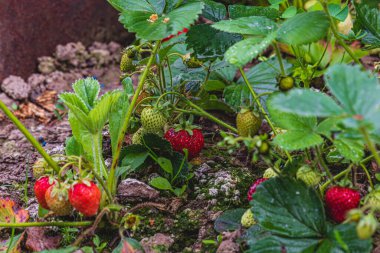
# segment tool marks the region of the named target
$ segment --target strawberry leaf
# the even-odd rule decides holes
[[[25,222],[29,219],[29,215],[28,211],[25,210],[20,208],[17,208],[15,203],[13,200],[9,199],[1,199],[0,197],[0,222],[9,223],[16,223]]]
[[[263,16],[273,20],[277,19],[280,15],[279,11],[275,9],[270,7],[254,6],[234,5],[229,5],[228,8],[229,16],[232,20],[233,19],[244,17],[255,16]]]
[[[205,6],[202,13],[202,16],[212,21],[217,22],[217,21],[225,19],[227,16],[227,11],[225,6],[223,5],[225,4],[218,3],[214,1],[208,0],[203,0],[203,1],[205,4]]]
[[[225,32],[233,33],[237,33],[247,35],[266,35],[276,30],[277,26],[275,22],[265,17],[259,16],[251,16],[249,17],[243,17],[238,19],[232,20],[224,20],[214,24],[212,27]]]

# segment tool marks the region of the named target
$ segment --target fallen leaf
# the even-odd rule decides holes
[[[21,208],[17,208],[15,203],[13,200],[6,198],[8,199],[1,199],[0,197],[0,222],[11,223],[18,222],[16,223],[25,222],[29,219],[29,212]]]
[[[27,238],[25,243],[25,247],[29,250],[33,252],[38,252],[43,250],[54,249],[59,248],[62,237],[61,235],[51,235],[51,230],[50,232],[47,228],[39,227],[31,227],[26,229],[26,236]]]
[[[53,90],[48,90],[46,91],[36,99],[36,103],[47,111],[52,112],[55,110],[55,103],[57,99],[57,92]]]

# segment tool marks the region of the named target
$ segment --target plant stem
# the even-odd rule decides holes
[[[121,129],[121,133],[118,140],[117,147],[114,154],[112,163],[108,180],[107,185],[108,183],[108,188],[111,193],[115,193],[116,189],[116,184],[115,180],[116,168],[119,161],[122,144],[124,140],[125,134],[129,125],[133,110],[139,95],[143,87],[148,74],[153,63],[161,43],[157,41],[144,71],[140,79],[132,100],[129,106],[123,125]]]
[[[273,44],[275,51],[279,64],[281,72],[282,77],[283,76],[286,76],[286,74],[284,66],[282,59],[281,53],[277,43],[275,41]]]
[[[7,107],[0,99],[0,108],[6,115],[14,124],[23,134],[27,139],[40,154],[53,169],[56,173],[59,173],[60,169],[58,165],[46,152],[40,144],[34,137],[26,128],[17,118]]]
[[[15,228],[34,227],[43,227],[47,226],[64,227],[77,227],[88,226],[92,225],[93,222],[91,221],[87,221],[71,222],[63,221],[61,222],[30,222],[16,223],[12,223],[0,222],[0,227],[7,228]]]
[[[11,235],[9,242],[8,247],[6,251],[6,253],[10,253],[9,252],[12,246],[15,234],[15,228],[12,228]]]
[[[375,146],[371,140],[368,132],[366,128],[364,127],[360,127],[360,130],[363,135],[365,141],[374,158],[378,166],[380,166],[380,157],[377,151]]]
[[[334,179],[333,176],[330,171],[324,160],[320,150],[320,148],[318,145],[316,148],[316,152],[318,160],[321,166],[326,173],[330,180],[332,180],[334,183]]]
[[[359,60],[354,54],[351,49],[344,41],[340,36],[338,32],[338,29],[336,25],[335,21],[331,15],[330,14],[326,4],[324,1],[320,1],[320,2],[322,5],[325,12],[328,16],[330,23],[331,30],[338,42],[345,50],[350,56],[354,61],[356,63],[361,66],[362,69],[364,69],[363,65],[362,64]]]
[[[367,169],[364,165],[365,164],[360,163],[361,168],[362,168],[366,175],[370,185],[371,189],[374,189],[374,186],[371,178],[369,173]]]
[[[337,180],[351,171],[353,164],[351,164],[347,169],[343,171],[336,175],[332,178],[333,180],[329,179],[328,181],[323,184],[320,188],[320,191],[323,193],[329,184],[334,180]]]
[[[277,131],[269,118],[260,101],[257,94],[256,93],[253,89],[249,82],[247,77],[245,74],[244,70],[241,68],[240,67],[240,72],[245,82],[253,97],[261,112],[271,128],[274,134],[277,135]],[[285,150],[285,152],[289,160],[292,161],[292,157],[290,156],[289,152]]]

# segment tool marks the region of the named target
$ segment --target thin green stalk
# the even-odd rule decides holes
[[[344,176],[351,171],[353,164],[349,164],[351,165],[345,170],[336,175],[332,178],[334,180],[330,180],[332,179],[330,179],[323,184],[320,188],[320,191],[323,193],[327,187],[327,186],[331,184],[332,181],[335,180],[333,181],[335,181]]]
[[[109,177],[107,182],[109,191],[113,194],[116,190],[116,181],[115,183],[116,178],[115,176],[116,172],[116,168],[119,161],[122,144],[124,140],[125,134],[129,125],[131,116],[138,97],[143,87],[148,74],[153,63],[161,43],[157,41],[155,46],[144,71],[140,79],[132,100],[130,104],[124,121],[121,130],[121,134],[117,144],[117,148],[116,148],[111,167]]]
[[[242,76],[244,81],[251,93],[251,94],[253,97],[261,112],[271,128],[274,134],[277,135],[277,131],[269,118],[260,101],[257,94],[256,93],[253,89],[249,82],[247,77],[245,74],[244,70],[241,68],[240,67],[240,72]],[[290,156],[289,152],[285,150],[285,152],[289,160],[292,161],[292,157]]]
[[[10,253],[9,252],[13,243],[14,238],[15,234],[15,228],[12,228],[11,235],[9,242],[8,247],[6,251],[6,253]]]
[[[275,41],[273,44],[275,51],[279,64],[282,76],[286,76],[286,74],[284,66],[282,59],[281,53],[277,43]]]
[[[360,130],[368,147],[372,154],[375,159],[376,162],[379,167],[380,165],[380,157],[377,151],[375,146],[371,140],[368,132],[366,128],[365,127],[361,127]]]
[[[63,227],[79,227],[88,226],[92,225],[93,221],[86,221],[70,222],[64,221],[58,222],[30,222],[16,223],[12,223],[0,222],[0,227],[5,228],[16,228],[35,227],[44,227],[48,226]]]
[[[325,162],[321,153],[320,148],[318,145],[316,148],[316,152],[318,160],[321,166],[326,173],[330,180],[334,181],[333,175],[331,173],[328,167]]]
[[[372,180],[370,176],[370,174],[366,167],[365,168],[364,164],[360,163],[361,168],[362,168],[366,175],[370,185],[371,189],[374,189],[374,186]]]
[[[0,108],[5,114],[14,124],[23,134],[27,139],[46,161],[49,165],[49,166],[53,168],[56,173],[59,173],[60,169],[58,165],[46,152],[40,144],[34,137],[18,119],[14,115],[0,99]]]
[[[356,63],[361,66],[362,69],[364,69],[363,65],[362,64],[359,60],[354,54],[350,47],[346,44],[339,34],[338,31],[335,21],[329,12],[329,11],[325,2],[321,1],[320,2],[322,5],[325,12],[328,16],[330,23],[331,30],[338,42],[345,50],[355,62]]]

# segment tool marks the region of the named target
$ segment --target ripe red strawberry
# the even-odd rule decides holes
[[[164,138],[170,142],[172,147],[175,151],[183,153],[183,149],[188,149],[188,159],[190,160],[198,156],[204,146],[204,139],[201,129],[196,129],[188,130],[182,129],[177,131],[173,128],[171,128],[165,133]]]
[[[67,185],[66,185],[62,183],[59,185],[53,185],[49,187],[45,194],[45,196],[46,202],[50,210],[53,211],[55,215],[59,216],[63,216],[70,215],[71,211],[72,211],[72,207],[68,199]]]
[[[248,197],[248,201],[254,200],[253,199],[253,195],[256,191],[256,189],[260,184],[269,179],[270,178],[260,178],[258,179],[253,183],[249,189],[247,196]]]
[[[35,182],[34,189],[35,195],[40,206],[44,208],[45,209],[49,209],[49,208],[46,202],[45,195],[45,194],[49,187],[50,187],[56,183],[47,176],[45,176],[40,178]]]
[[[164,42],[168,41],[173,38],[173,37],[178,36],[184,33],[187,33],[188,31],[187,27],[186,29],[185,27],[183,30],[178,32],[177,35],[171,35],[163,39],[162,42]]]
[[[99,208],[101,197],[101,193],[99,189],[95,183],[91,182],[82,182],[75,184],[70,188],[69,193],[69,200],[71,204],[74,208],[85,216],[91,216],[96,215]]]
[[[347,212],[352,209],[357,208],[359,205],[360,200],[360,196],[359,192],[355,190],[350,188],[337,186],[333,186],[326,191],[325,198],[325,202],[328,214],[335,221],[340,223],[344,221],[346,217]]]

